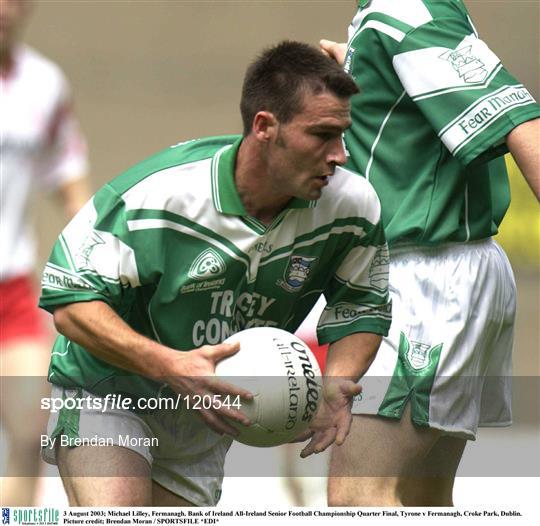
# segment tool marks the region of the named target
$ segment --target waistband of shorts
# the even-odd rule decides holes
[[[392,246],[389,250],[391,259],[402,255],[419,254],[430,256],[443,254],[446,252],[451,252],[457,249],[461,250],[469,248],[474,249],[491,246],[496,243],[491,236],[484,239],[465,242],[450,242],[434,245],[397,244]]]

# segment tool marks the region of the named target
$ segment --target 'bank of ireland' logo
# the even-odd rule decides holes
[[[217,252],[210,248],[208,248],[201,253],[193,262],[188,272],[189,277],[197,281],[210,279],[218,276],[222,274],[226,271],[226,265],[223,259]]]
[[[300,290],[309,277],[317,258],[298,255],[291,255],[289,262],[284,274],[284,280],[278,280],[277,284],[289,292],[296,292]]]
[[[459,76],[465,83],[480,83],[484,81],[488,75],[488,71],[486,68],[484,63],[477,57],[472,54],[472,45],[468,45],[455,50],[450,50],[440,55],[441,59],[448,61]]]

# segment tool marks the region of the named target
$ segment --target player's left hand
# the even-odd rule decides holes
[[[300,454],[303,459],[314,453],[319,453],[325,450],[333,443],[339,446],[344,442],[349,432],[352,420],[351,409],[353,397],[361,392],[361,387],[353,381],[340,378],[326,378],[321,404],[308,432],[299,437],[295,441],[305,440],[311,437],[310,441]]]

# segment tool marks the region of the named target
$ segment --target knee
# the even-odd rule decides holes
[[[330,479],[328,487],[328,506],[333,507],[360,507],[365,506],[388,507],[401,506],[403,505],[394,485],[370,478],[366,480],[355,478],[353,479]]]

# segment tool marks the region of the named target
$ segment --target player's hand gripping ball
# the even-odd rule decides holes
[[[262,327],[244,330],[227,338],[224,343],[240,342],[240,349],[238,353],[219,362],[216,368],[216,375],[228,382],[245,388],[254,394],[253,400],[247,401],[242,400],[240,409],[251,419],[252,425],[246,426],[230,421],[239,432],[236,440],[248,445],[263,447],[274,446],[289,442],[308,428],[317,411],[322,394],[322,383],[321,372],[315,357],[307,345],[299,338],[289,332],[276,328]]]

